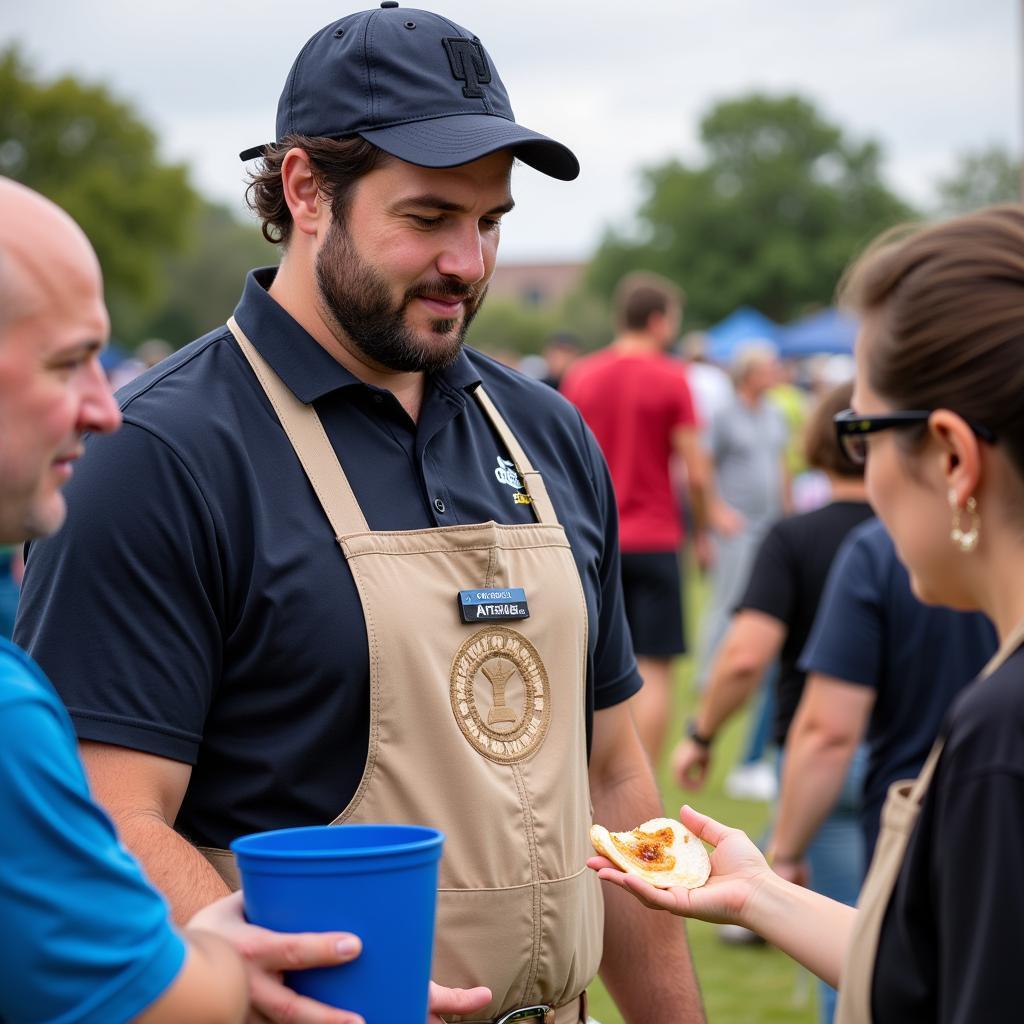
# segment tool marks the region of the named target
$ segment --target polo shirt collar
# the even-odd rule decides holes
[[[241,298],[234,312],[235,318],[251,342],[295,396],[304,403],[309,404],[331,392],[355,385],[367,386],[329,354],[268,292],[278,268],[264,267],[249,272]],[[471,391],[482,382],[480,376],[463,350],[452,365],[434,375],[435,381],[454,391]]]

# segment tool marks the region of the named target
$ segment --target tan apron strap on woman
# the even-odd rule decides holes
[[[917,780],[892,783],[882,813],[879,840],[858,901],[857,916],[840,979],[836,1024],[870,1024],[872,985],[881,929],[921,805],[934,774],[944,740],[936,741]],[[982,671],[979,680],[990,676],[1024,641],[1024,623],[1021,623],[1009,636]]]
[[[232,316],[228,326],[266,393],[293,447],[334,531],[336,539],[351,534],[369,532],[365,519],[313,406],[300,401],[261,356]]]
[[[540,474],[532,465],[518,441],[506,424],[493,402],[481,386],[476,392],[477,398],[512,458],[527,494],[531,497],[537,521],[546,524],[557,524],[558,520]]]
[[[836,1024],[868,1024],[871,1020],[871,996],[874,968],[882,924],[897,880],[921,802],[933,775],[944,742],[940,740],[935,743],[917,780],[892,783],[882,812],[880,831],[874,855],[858,901],[857,917],[840,978]]]

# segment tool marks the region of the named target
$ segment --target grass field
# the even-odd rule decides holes
[[[715,926],[688,921],[687,930],[706,1009],[709,1024],[812,1024],[816,1021],[817,981],[783,954],[768,946],[745,947],[727,946],[718,940]],[[730,799],[722,790],[723,779],[735,760],[745,734],[746,718],[745,714],[729,724],[715,744],[713,771],[707,787],[699,794],[685,793],[670,780],[664,765],[660,766],[659,781],[667,815],[675,816],[684,800],[722,822],[744,829],[757,838],[769,823],[770,805]],[[677,673],[669,746],[680,733],[694,701],[692,680],[693,658],[681,659]],[[621,1017],[598,979],[590,988],[591,1015],[602,1024],[623,1024]],[[691,584],[687,607],[695,613],[703,604],[702,587]],[[696,638],[696,623],[691,621],[688,634],[692,641]]]

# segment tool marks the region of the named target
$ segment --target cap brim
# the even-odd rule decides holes
[[[266,151],[273,143],[268,143],[242,151],[239,155],[240,160],[246,161],[264,156]]]
[[[414,165],[437,168],[460,166],[500,150],[509,150],[526,164],[543,173],[561,180],[573,180],[579,175],[580,167],[576,156],[564,145],[497,115],[477,114],[461,114],[360,131],[360,136],[391,155]]]

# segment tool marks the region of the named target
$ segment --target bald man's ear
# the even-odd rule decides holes
[[[292,148],[284,157],[281,168],[281,174],[284,197],[291,213],[295,229],[306,235],[315,236],[323,225],[324,206],[320,201],[319,187],[306,152],[300,148]]]

